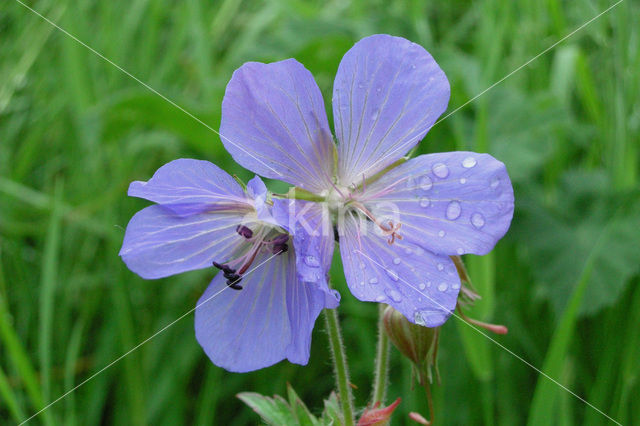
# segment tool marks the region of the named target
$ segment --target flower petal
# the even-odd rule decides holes
[[[328,275],[332,259],[334,247],[334,234],[326,205],[302,200],[278,199],[274,197],[272,213],[277,225],[288,231],[293,237],[296,255],[296,268],[299,279],[305,282],[314,283],[327,294],[327,307],[333,308],[338,306],[339,295],[335,290],[331,290],[328,285]]]
[[[227,87],[222,106],[222,116],[220,130],[222,142],[237,162],[246,168],[266,177],[279,179],[314,192],[319,192],[327,188],[333,175],[333,154],[334,146],[329,128],[322,96],[310,72],[292,58],[284,61],[268,64],[249,62],[235,71]]]
[[[364,220],[360,221],[349,214],[341,227],[340,250],[347,283],[353,295],[360,300],[382,302],[390,305],[404,315],[410,322],[431,327],[442,325],[455,309],[460,282],[455,266],[449,257],[436,255],[404,240],[389,245],[386,238],[377,234],[371,221]]]
[[[241,282],[243,289],[238,291],[227,288],[222,273],[216,276],[196,305],[195,316],[196,338],[214,364],[233,372],[248,372],[269,366],[286,358],[291,362],[304,365],[308,362],[312,330],[316,319],[325,305],[325,294],[314,286],[305,284],[297,279],[295,268],[295,253],[291,251],[277,256],[267,252],[260,254],[254,262],[254,266]]]
[[[186,271],[211,267],[214,260],[221,262],[228,258],[235,246],[244,240],[234,229],[243,221],[243,214],[241,210],[182,216],[177,215],[167,208],[155,204],[136,213],[128,224],[120,254],[123,260],[131,270],[146,279],[160,278]]]
[[[405,39],[386,35],[373,35],[359,41],[346,53],[341,62],[335,80],[333,94],[333,109],[336,134],[338,141],[339,175],[341,183],[346,186],[362,180],[362,176],[371,177],[400,158],[421,140],[447,106],[450,93],[448,80],[431,55],[422,47]]]
[[[460,151],[456,152],[422,155],[394,168],[368,187],[365,196],[370,202],[366,203],[377,218],[385,217],[403,224],[399,232],[406,240],[438,254],[455,255],[470,253],[481,255],[489,252],[508,229],[513,215],[514,201],[513,189],[504,164],[487,154]]]
[[[186,215],[221,209],[225,209],[246,203],[246,199],[242,187],[227,173],[215,165],[207,161],[188,159],[179,159],[170,162],[159,168],[148,182],[136,181],[132,182],[127,195],[146,199],[162,205],[172,210],[177,214]]]

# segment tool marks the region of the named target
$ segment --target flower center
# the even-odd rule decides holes
[[[275,255],[278,255],[288,251],[288,245],[289,235],[285,233],[275,231],[261,227],[257,232],[253,232],[250,228],[244,225],[238,225],[235,232],[244,237],[250,248],[238,257],[224,263],[213,262],[213,266],[223,271],[224,275],[227,280],[226,285],[235,290],[241,290],[243,287],[239,283],[256,258],[259,252],[266,249]]]
[[[401,223],[395,223],[391,220],[387,220],[385,223],[374,216],[374,215],[371,211],[367,209],[365,205],[358,201],[353,201],[351,204],[358,210],[366,215],[372,222],[378,226],[384,236],[388,236],[389,238],[387,241],[390,246],[397,240],[401,240],[404,238],[398,232],[402,225]]]

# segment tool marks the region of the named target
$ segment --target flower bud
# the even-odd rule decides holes
[[[410,323],[402,314],[388,305],[383,312],[383,323],[386,333],[394,345],[403,355],[411,360],[418,368],[427,367],[431,364],[429,355],[434,347],[437,339],[438,327],[430,328]]]
[[[402,398],[398,397],[395,402],[388,406],[387,407],[379,408],[381,402],[377,402],[372,408],[367,407],[358,421],[357,426],[385,426],[389,424],[391,416],[396,407],[400,404]]]

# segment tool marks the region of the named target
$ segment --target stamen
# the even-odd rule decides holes
[[[289,237],[287,234],[280,234],[269,242],[269,243],[273,244],[272,251],[273,254],[280,254],[288,251],[288,244],[287,244]]]
[[[236,232],[240,235],[247,239],[251,239],[253,236],[253,231],[249,228],[246,226],[242,225],[238,225],[236,228]]]
[[[395,224],[390,220],[388,221],[388,225],[385,225],[373,216],[373,215],[362,203],[358,202],[354,202],[353,205],[361,211],[383,231],[383,235],[389,236],[388,243],[390,246],[394,243],[396,239],[401,240],[403,239],[402,235],[398,234],[397,231],[401,228],[402,224],[401,223]]]

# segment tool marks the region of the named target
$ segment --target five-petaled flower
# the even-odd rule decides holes
[[[287,233],[275,225],[266,202],[267,188],[257,176],[248,183],[246,192],[233,178],[213,164],[206,161],[179,159],[162,166],[148,182],[132,182],[128,194],[158,203],[139,211],[128,224],[120,255],[129,268],[144,278],[160,278],[190,270],[216,267],[222,271],[213,280],[196,305],[195,316],[196,337],[207,354],[215,364],[231,371],[244,372],[266,367],[286,358],[293,363],[304,364],[308,362],[312,328],[322,308],[335,308],[338,304],[338,294],[329,289],[324,271],[329,266],[317,264],[314,268],[307,267],[305,276],[298,272],[295,247]]]
[[[439,327],[449,317],[456,305],[460,282],[450,255],[486,254],[507,231],[513,214],[513,191],[505,166],[489,155],[469,152],[454,152],[425,155],[403,162],[403,156],[424,137],[447,106],[450,92],[446,76],[428,52],[418,45],[398,37],[375,35],[361,40],[345,54],[339,66],[333,88],[333,113],[337,145],[333,143],[321,93],[310,72],[294,59],[269,64],[247,63],[235,71],[227,87],[222,107],[221,136],[226,148],[241,165],[261,175],[282,180],[320,196],[337,222],[340,251],[347,283],[354,296],[361,300],[382,302],[391,305],[416,324]],[[318,232],[305,226],[288,227],[298,245],[298,256],[305,257],[309,248],[320,245],[323,256],[331,257],[333,232]],[[274,199],[274,214],[279,217],[302,209],[300,200]],[[228,141],[243,141],[241,149]]]

